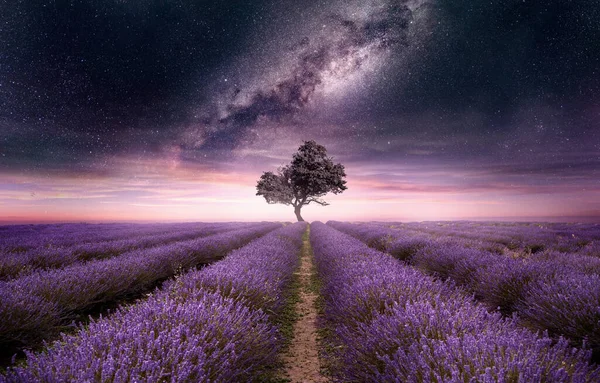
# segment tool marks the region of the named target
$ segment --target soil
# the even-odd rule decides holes
[[[299,317],[294,326],[293,339],[287,353],[283,356],[284,368],[284,377],[294,383],[312,383],[329,382],[320,372],[321,368],[318,355],[317,330],[316,322],[317,320],[317,311],[315,303],[317,296],[310,287],[313,264],[312,259],[313,255],[310,247],[310,243],[307,238],[303,244],[301,260],[301,265],[297,273],[301,284],[300,300],[296,307],[297,312]]]

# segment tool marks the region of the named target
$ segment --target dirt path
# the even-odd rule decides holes
[[[308,237],[306,235],[303,245],[301,257],[301,265],[298,273],[300,281],[300,301],[296,307],[299,317],[294,326],[294,336],[288,351],[284,357],[284,377],[288,379],[293,383],[312,383],[327,382],[327,379],[320,374],[320,365],[318,356],[317,329],[316,325],[317,311],[315,304],[317,295],[311,291],[310,287],[313,264],[312,259],[313,256]]]

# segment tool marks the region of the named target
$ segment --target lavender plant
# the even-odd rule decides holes
[[[539,328],[548,329],[551,333],[565,335],[576,344],[585,344],[596,349],[600,348],[600,276],[596,274],[592,275],[583,275],[579,273],[561,274],[555,278],[542,279],[524,294],[523,298],[517,304],[517,310],[522,318],[529,324]]]
[[[0,377],[0,382],[20,382],[43,381],[53,382],[72,381],[117,382],[253,382],[257,380],[264,368],[272,362],[281,346],[282,340],[272,318],[276,313],[272,309],[281,306],[285,286],[290,280],[299,260],[300,238],[307,225],[303,223],[297,223],[274,231],[233,252],[225,259],[199,271],[192,271],[169,283],[144,302],[121,309],[109,317],[97,319],[74,335],[65,335],[42,353],[28,353],[26,366],[8,368],[7,374]],[[263,306],[253,296],[235,295],[225,282],[229,279],[238,279],[243,271],[251,272],[244,283],[235,282],[235,286],[243,291],[256,291],[265,281],[271,283],[262,296]],[[223,273],[217,284],[211,284],[215,274]]]
[[[159,235],[197,229],[201,230],[209,224],[205,223],[145,224],[114,223],[110,224],[79,224],[66,223],[62,224],[36,225],[18,225],[0,226],[0,254],[4,255],[13,252],[17,253],[36,248],[61,248],[81,244],[134,238],[149,235]]]
[[[323,285],[325,324],[331,328],[333,335],[332,346],[328,356],[333,359],[334,376],[337,380],[347,382],[464,382],[473,381],[496,382],[592,382],[600,379],[600,371],[588,364],[590,355],[588,351],[573,349],[563,339],[556,343],[545,335],[539,335],[521,327],[511,318],[503,318],[499,313],[490,313],[470,297],[447,283],[423,275],[384,254],[370,249],[361,242],[320,223],[313,223],[311,233],[311,239],[317,266]],[[380,295],[372,293],[382,290],[383,286],[394,286],[383,289],[385,293]],[[350,294],[346,291],[350,286],[357,286]]]
[[[143,235],[139,237],[78,244],[66,247],[51,246],[53,247],[42,246],[36,247],[24,252],[10,253],[0,257],[0,280],[6,280],[17,276],[21,276],[32,273],[38,269],[53,268],[65,266],[94,259],[101,259],[119,255],[125,252],[140,249],[181,241],[194,239],[251,226],[256,224],[214,224],[212,225],[204,225],[203,229],[196,228],[173,232]]]
[[[179,270],[185,270],[196,265],[211,263],[221,258],[228,252],[276,228],[278,224],[267,223],[259,225],[202,238],[130,252],[113,258],[74,265],[60,269],[37,271],[30,275],[7,282],[0,282],[0,294],[5,296],[12,295],[24,297],[21,301],[11,300],[4,302],[0,308],[0,322],[4,324],[0,329],[0,341],[20,342],[25,346],[37,338],[53,335],[49,328],[56,330],[69,319],[70,315],[102,302],[114,301],[127,294],[136,294],[152,287],[159,281],[172,276]],[[37,318],[43,318],[44,326],[38,327]],[[23,316],[17,319],[14,313],[19,313]]]
[[[597,309],[599,305],[596,290],[600,288],[597,258],[588,255],[563,253],[553,250],[544,250],[533,253],[511,256],[484,251],[474,245],[471,239],[465,240],[457,236],[443,236],[420,241],[420,245],[405,260],[425,272],[449,280],[475,293],[476,297],[493,309],[499,309],[505,316],[515,312],[526,320],[528,326],[541,331],[549,330],[552,335],[562,335],[568,338],[574,346],[582,347],[586,341],[588,347],[600,349],[596,328],[600,326]],[[413,231],[404,232],[383,225],[371,224],[360,225],[338,222],[328,224],[367,242],[372,242],[379,238],[385,238],[387,244],[384,250],[398,249],[422,235],[413,229],[419,225],[412,225]],[[511,239],[525,241],[525,229],[518,227],[523,232],[513,231]],[[597,234],[592,225],[583,237],[593,239]],[[448,228],[435,228],[438,235]],[[578,282],[572,285],[565,283],[566,279]],[[574,308],[578,309],[575,315],[570,311]],[[586,287],[581,289],[584,280]],[[576,294],[583,294],[585,299]],[[512,230],[511,226],[503,225]],[[555,239],[553,243],[561,242]]]
[[[201,381],[205,382],[250,381],[251,372],[259,367],[265,358],[273,358],[277,349],[274,341],[277,333],[264,312],[251,310],[240,303],[224,298],[217,293],[199,292],[193,299],[178,301],[164,297],[160,300],[154,299],[126,310],[118,311],[108,319],[102,318],[91,323],[87,329],[81,331],[75,336],[64,336],[46,352],[36,354],[27,352],[27,367],[10,368],[7,376],[0,377],[0,382],[31,382],[36,381],[55,382],[118,382]]]

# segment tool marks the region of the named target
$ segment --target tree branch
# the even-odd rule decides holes
[[[309,203],[314,202],[323,206],[327,206],[330,204],[325,201],[314,198],[311,198],[307,200],[306,205],[311,204]]]

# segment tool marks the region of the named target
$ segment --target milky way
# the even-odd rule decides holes
[[[348,16],[326,10],[317,17],[323,25],[315,31],[305,30],[300,26],[292,25],[288,28],[297,28],[290,38],[298,40],[288,47],[289,56],[284,65],[283,73],[279,73],[280,77],[258,89],[252,89],[249,94],[236,87],[228,93],[232,99],[224,101],[226,106],[220,118],[207,121],[208,129],[202,148],[226,147],[231,148],[238,144],[237,139],[261,117],[279,121],[288,121],[304,109],[311,101],[315,92],[337,81],[344,81],[380,59],[392,50],[406,48],[409,44],[409,29],[415,20],[414,13],[421,11],[426,7],[422,4],[410,4],[398,2],[389,3],[385,2],[374,7],[363,4],[365,12],[358,14],[356,5],[347,7]],[[275,68],[263,67],[264,72],[275,72]]]
[[[28,187],[5,183],[0,190],[35,189],[38,180],[73,179],[90,176],[150,185],[165,178],[241,171],[251,180],[260,169],[281,165],[304,139],[314,139],[326,145],[330,152],[345,162],[361,189],[389,193],[422,190],[463,193],[488,201],[484,194],[494,190],[494,202],[536,195],[551,204],[576,200],[578,205],[567,214],[600,214],[600,204],[594,201],[600,188],[600,4],[595,0],[561,1],[494,0],[485,2],[445,0],[291,1],[157,1],[82,0],[78,1],[17,1],[0,4],[0,175],[15,177]]]

